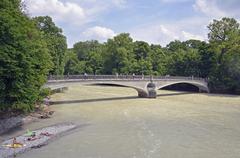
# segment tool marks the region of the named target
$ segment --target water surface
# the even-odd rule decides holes
[[[70,87],[66,93],[56,94],[50,99],[57,101],[73,101],[69,104],[59,104],[51,107],[56,112],[53,118],[33,123],[24,127],[17,132],[13,132],[10,136],[23,133],[27,129],[35,129],[61,122],[73,122],[80,125],[84,125],[75,132],[59,139],[42,148],[34,150],[20,156],[20,158],[47,158],[45,157],[68,158],[160,158],[210,158],[214,157],[221,158],[238,158],[240,154],[240,97],[236,96],[224,95],[192,94],[180,92],[162,91],[158,91],[159,97],[156,99],[146,99],[136,98],[137,94],[136,90],[120,87],[110,87],[82,86],[78,84]]]

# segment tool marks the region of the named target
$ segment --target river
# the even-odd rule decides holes
[[[86,158],[210,158],[214,157],[219,158],[238,158],[240,154],[240,96],[220,95],[166,91],[159,90],[157,99],[150,99],[136,98],[137,94],[136,90],[120,87],[84,86],[77,84],[70,87],[66,92],[53,95],[51,99],[57,101],[69,100],[74,102],[67,104],[58,104],[51,107],[55,112],[54,118],[43,120],[29,124],[8,135],[9,136],[21,134],[27,129],[31,130],[62,122],[73,122],[82,126],[76,131],[68,135],[62,137],[42,148],[31,151],[19,156],[21,158]]]

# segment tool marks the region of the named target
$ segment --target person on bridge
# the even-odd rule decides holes
[[[87,73],[84,73],[84,79],[87,79]]]

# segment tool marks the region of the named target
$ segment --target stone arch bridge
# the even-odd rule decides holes
[[[183,83],[192,85],[198,88],[200,93],[201,92],[209,92],[208,84],[206,79],[201,78],[191,77],[169,76],[147,76],[127,75],[70,75],[66,76],[49,76],[48,81],[45,85],[45,87],[48,87],[53,89],[59,87],[70,85],[74,83],[89,84],[115,85],[120,86],[127,87],[135,89],[138,93],[139,98],[140,97],[147,98],[156,98],[156,90],[159,89],[163,88],[167,86]]]

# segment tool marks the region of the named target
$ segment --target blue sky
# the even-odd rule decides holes
[[[240,17],[240,0],[24,0],[26,3],[28,11],[30,16],[43,16],[47,15],[51,16],[56,24],[63,29],[64,33],[67,37],[69,48],[78,41],[82,41],[96,39],[102,42],[122,32],[128,32],[134,40],[142,40],[150,43],[159,44],[164,46],[173,40],[180,40],[182,41],[190,39],[207,40],[207,25],[214,19],[219,19],[223,17],[233,17],[239,21]]]

